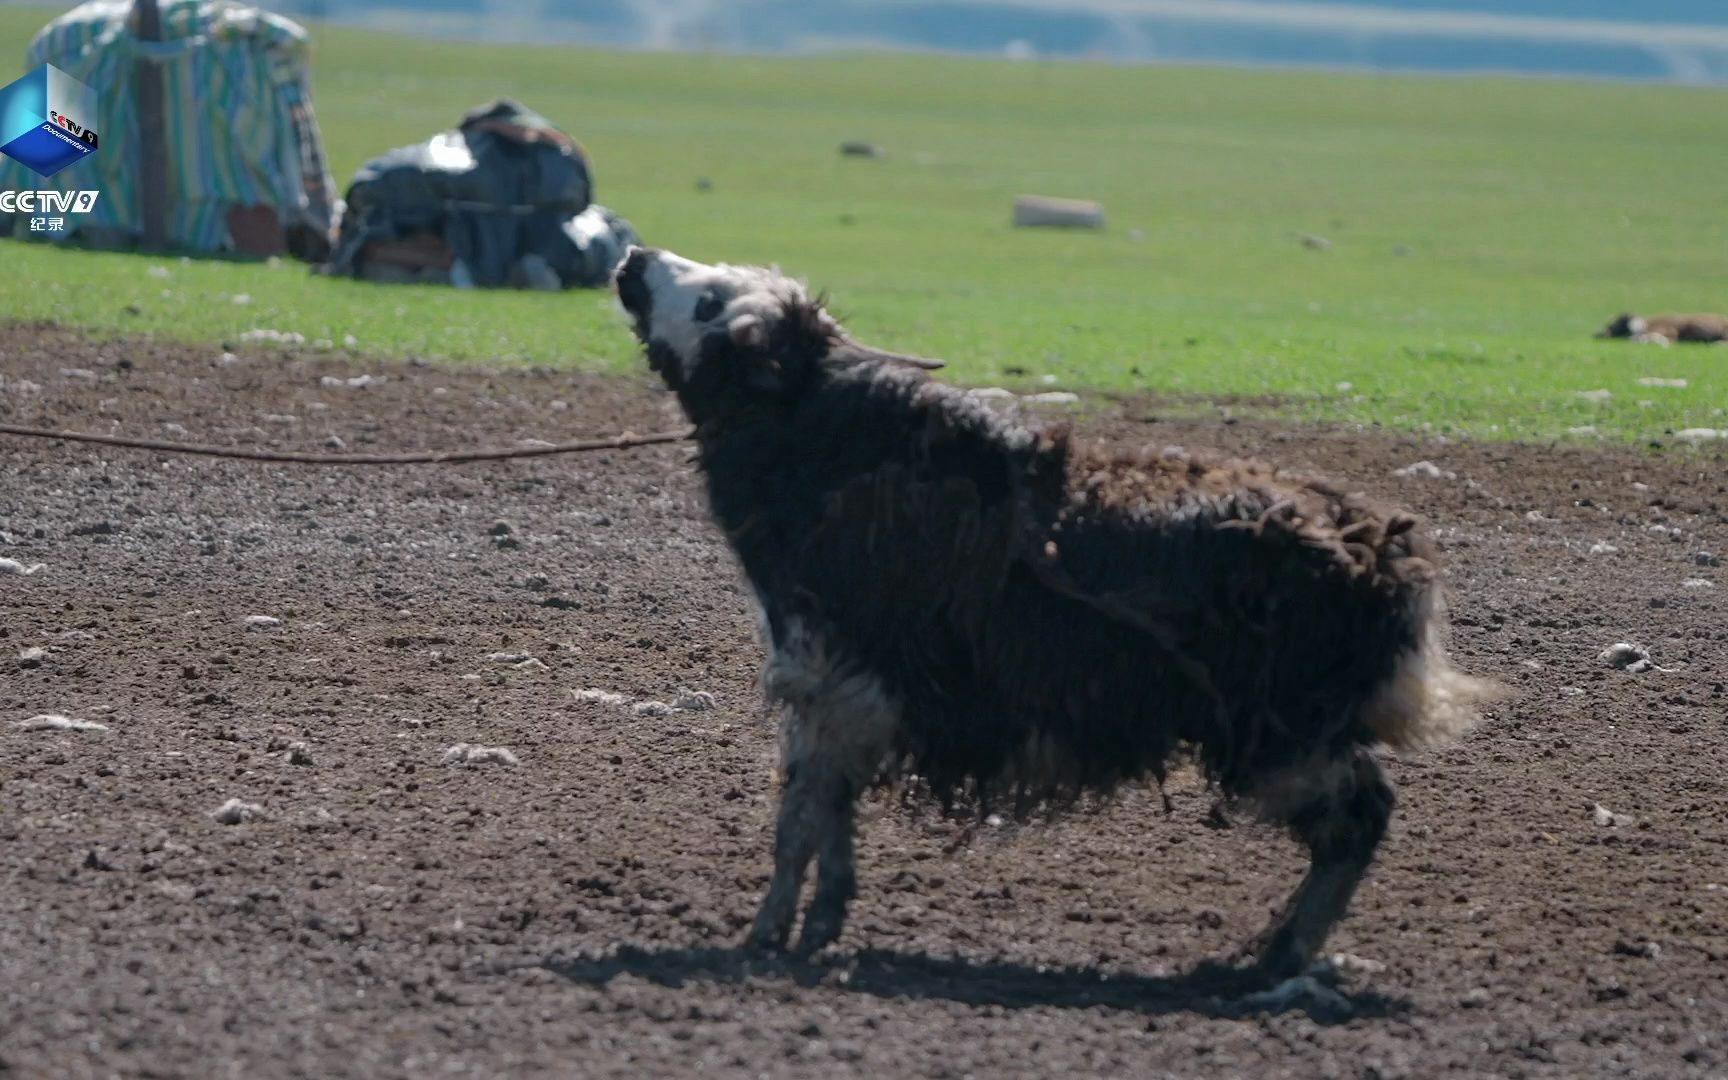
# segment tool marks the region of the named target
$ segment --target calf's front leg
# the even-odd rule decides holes
[[[809,757],[794,759],[788,754],[783,762],[783,784],[775,832],[774,868],[769,887],[756,916],[748,942],[754,949],[784,950],[790,935],[806,871],[818,847],[840,824],[834,809],[831,770]]]
[[[882,764],[895,714],[872,680],[857,676],[826,681],[821,693],[804,696],[788,708],[782,730],[783,785],[776,826],[774,872],[748,939],[753,948],[784,950],[789,939],[803,883],[811,859],[820,856],[816,887],[806,915],[797,951],[808,955],[837,940],[844,925],[847,906],[856,893],[854,838],[857,798]]]

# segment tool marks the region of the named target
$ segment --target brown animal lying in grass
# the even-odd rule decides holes
[[[1728,340],[1728,316],[1717,314],[1674,314],[1645,317],[1628,314],[1622,314],[1595,335],[1599,338],[1628,338],[1635,342],[1665,345],[1678,342],[1720,343]]]

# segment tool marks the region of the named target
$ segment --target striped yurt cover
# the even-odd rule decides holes
[[[167,241],[174,248],[198,252],[233,250],[227,215],[235,207],[274,208],[286,233],[305,232],[329,240],[335,193],[311,107],[309,35],[285,18],[228,0],[158,0],[161,41],[140,41],[127,22],[133,6],[125,0],[93,0],[52,21],[30,42],[25,71],[49,63],[97,91],[101,145],[89,158],[46,179],[0,155],[0,189],[100,190],[95,210],[67,221],[68,230],[39,237],[63,241],[78,233],[104,246],[131,241],[144,233],[138,197],[138,126],[132,91],[135,59],[159,64],[164,85],[167,174]]]

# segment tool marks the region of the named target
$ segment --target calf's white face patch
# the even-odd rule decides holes
[[[791,305],[807,302],[804,285],[768,268],[699,263],[662,250],[633,250],[624,263],[641,258],[638,274],[647,296],[646,317],[641,327],[649,342],[661,343],[677,355],[683,376],[689,377],[700,362],[703,339],[722,332],[742,347],[765,345],[774,324]],[[639,319],[645,313],[632,311]]]

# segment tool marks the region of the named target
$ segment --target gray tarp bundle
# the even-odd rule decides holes
[[[602,286],[626,247],[637,239],[628,222],[591,201],[592,183],[588,160],[580,145],[536,114],[507,98],[464,115],[458,127],[421,143],[392,150],[369,161],[356,172],[347,192],[334,254],[323,272],[391,281],[440,281],[463,286],[559,288]]]

